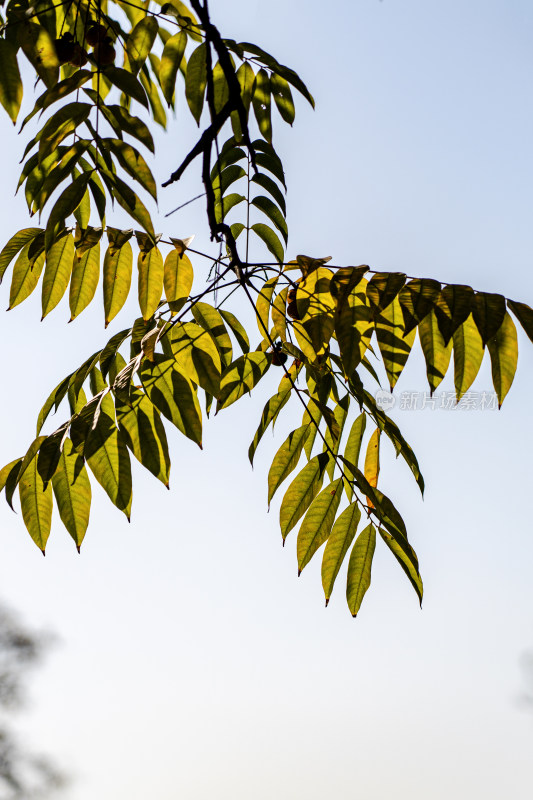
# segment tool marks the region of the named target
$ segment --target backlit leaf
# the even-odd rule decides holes
[[[193,323],[183,323],[173,327],[171,333],[171,350],[181,370],[194,382],[215,397],[219,396],[220,389],[221,363],[219,353],[211,337],[203,328]]]
[[[104,257],[103,270],[103,283],[104,301],[105,323],[106,327],[121,309],[128,295],[131,283],[133,252],[130,244],[127,240],[119,249],[109,247]]]
[[[174,94],[177,75],[185,50],[187,42],[187,35],[183,30],[169,38],[165,44],[162,55],[159,72],[159,78],[164,97],[169,106],[172,104]]]
[[[132,484],[130,458],[125,444],[119,435],[114,421],[107,413],[100,413],[95,426],[90,431],[85,442],[84,455],[92,472],[114,505],[125,514],[129,521],[131,514]]]
[[[144,253],[141,249],[138,258],[138,292],[140,309],[144,320],[148,321],[156,311],[163,292],[163,285],[164,265],[163,258],[160,251],[157,247],[153,247]]]
[[[153,362],[144,360],[139,372],[143,386],[148,396],[157,409],[179,429],[183,434],[202,447],[202,425],[201,412],[196,392],[190,380],[180,368],[175,360],[156,353]]]
[[[84,252],[80,258],[79,254],[75,255],[74,260],[71,279],[69,297],[69,302],[71,314],[71,321],[81,313],[91,302],[96,292],[100,274],[100,245],[98,241],[94,246]]]
[[[446,373],[449,365],[452,349],[452,340],[446,345],[438,324],[438,317],[433,309],[423,318],[419,324],[419,332],[421,344],[425,359],[428,382],[431,390],[431,395],[435,391],[440,384]]]
[[[25,525],[31,537],[40,550],[44,553],[50,532],[53,506],[52,487],[49,483],[45,490],[42,480],[37,470],[37,457],[35,456],[30,462],[19,483],[19,492],[22,514]]]
[[[133,28],[126,40],[126,50],[133,73],[138,73],[152,49],[154,43],[159,29],[158,23],[155,17],[146,15]]]
[[[61,520],[72,537],[79,551],[89,523],[91,500],[91,486],[82,456],[76,452],[69,438],[65,440],[58,467],[52,479],[52,486]]]
[[[323,556],[322,565],[322,581],[327,607],[336,578],[350,546],[355,536],[361,515],[358,503],[354,501],[340,515],[335,523],[329,536]]]
[[[456,329],[453,335],[454,373],[454,380],[457,398],[458,402],[474,381],[480,368],[482,362],[484,350],[480,334],[471,314],[466,321]]]
[[[165,260],[164,267],[164,277],[163,281],[165,296],[170,308],[173,313],[179,312],[185,303],[191,292],[194,277],[192,264],[189,258],[185,253],[181,255],[177,249],[170,251]]]
[[[46,263],[43,276],[42,293],[42,319],[59,303],[67,288],[71,274],[74,255],[74,238],[70,233],[56,241],[48,251],[46,258]]]
[[[280,524],[283,540],[285,538],[309,507],[320,489],[328,462],[328,454],[322,453],[314,457],[309,462],[290,484],[283,498],[280,510]]]
[[[342,482],[340,478],[324,488],[312,503],[304,518],[297,537],[297,553],[299,572],[308,564],[314,554],[328,538],[330,534],[342,494]]]
[[[159,414],[151,402],[144,393],[137,389],[132,389],[130,396],[131,405],[116,403],[117,422],[125,442],[139,462],[168,488],[169,478],[170,462],[167,439],[164,427]]]
[[[253,352],[244,354],[230,364],[222,374],[220,386],[220,393],[217,406],[217,410],[227,407],[254,388],[269,368],[270,361],[266,354],[261,352]]]
[[[276,491],[283,482],[296,467],[300,459],[305,442],[310,432],[310,428],[309,424],[305,424],[291,432],[274,457],[268,476],[268,503],[269,505]]]
[[[416,330],[412,330],[409,334],[405,335],[404,321],[398,296],[383,310],[378,312],[375,324],[377,338],[390,386],[392,391],[405,365],[415,338]]]
[[[423,584],[419,572],[416,556],[412,550],[413,556],[406,552],[391,535],[380,528],[379,532],[383,540],[387,545],[395,557],[407,576],[419,599],[420,605],[422,604],[423,594]]]
[[[515,325],[507,312],[496,335],[488,341],[487,345],[491,360],[493,384],[497,394],[500,407],[513,381],[517,365],[518,353],[517,334]]]
[[[351,614],[355,617],[359,610],[365,594],[371,584],[371,568],[376,542],[376,534],[374,526],[370,524],[360,533],[353,547],[349,560],[347,580],[347,601]]]
[[[187,101],[192,114],[198,125],[202,114],[207,76],[206,53],[206,44],[202,43],[191,54],[187,67],[185,86],[185,92]]]
[[[23,88],[17,61],[17,54],[16,49],[12,42],[5,39],[0,39],[0,102],[8,114],[13,123],[16,123],[22,100]]]

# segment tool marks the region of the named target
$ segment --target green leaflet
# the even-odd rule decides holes
[[[174,326],[171,333],[171,346],[172,352],[180,368],[187,376],[191,380],[213,396],[218,398],[220,391],[221,365],[219,353],[211,337],[203,328],[193,323],[184,323]]]
[[[226,78],[222,67],[218,61],[213,69],[213,97],[215,112],[218,113],[224,108],[229,99],[229,90]]]
[[[248,353],[250,350],[250,343],[245,329],[235,315],[224,309],[220,308],[219,310],[223,319],[232,332],[243,353]]]
[[[438,324],[437,314],[432,309],[421,321],[418,326],[422,349],[425,357],[428,382],[431,390],[431,395],[435,391],[440,384],[446,373],[449,365],[452,351],[452,340],[446,345]]]
[[[146,67],[143,68],[140,74],[140,79],[147,95],[150,107],[152,120],[166,130],[167,120],[166,112],[160,97],[159,91],[157,85],[147,73]],[[151,54],[151,61],[157,59],[157,56]],[[153,72],[157,75],[158,69],[153,67]]]
[[[65,225],[65,221],[77,208],[82,201],[90,179],[91,179],[91,173],[84,173],[74,179],[72,183],[63,191],[57,200],[52,209],[49,216],[45,233],[45,249],[49,250]]]
[[[0,492],[3,491],[10,474],[12,473],[18,473],[19,469],[22,464],[22,459],[16,458],[3,467],[0,471]]]
[[[73,264],[74,252],[74,237],[70,234],[66,234],[53,244],[46,255],[46,265],[44,270],[42,288],[42,319],[59,303],[67,288],[70,278]]]
[[[405,274],[401,273],[376,273],[368,283],[367,292],[368,299],[376,314],[387,309],[392,302],[396,299],[406,280]]]
[[[170,37],[165,44],[162,55],[159,71],[159,79],[164,98],[170,107],[172,105],[174,94],[177,75],[185,50],[187,42],[187,34],[183,31],[180,32]]]
[[[364,477],[373,488],[377,486],[380,468],[380,429],[376,428],[371,437],[368,443],[366,453],[364,467]],[[369,505],[372,505],[371,501],[369,499]]]
[[[284,249],[279,239],[272,229],[263,223],[255,223],[250,227],[262,241],[263,241],[267,248],[278,261],[282,265],[284,258]]]
[[[207,73],[206,56],[206,45],[202,42],[192,53],[188,61],[185,83],[185,92],[187,101],[192,114],[198,125],[199,125],[203,107]]]
[[[127,133],[135,138],[143,144],[154,154],[155,148],[152,135],[144,122],[137,117],[132,115],[123,107],[116,105],[101,106],[101,111],[108,121],[115,132],[117,136]]]
[[[65,439],[70,422],[69,420],[53,433],[45,438],[40,447],[37,460],[37,469],[45,487],[53,477],[58,466],[64,439]]]
[[[311,272],[299,282],[296,294],[296,301],[298,316],[316,354],[321,355],[326,352],[335,326],[335,313],[336,303],[331,293],[331,282],[333,274],[328,268],[320,267]]]
[[[237,77],[241,91],[241,99],[246,112],[248,112],[250,107],[255,78],[255,74],[249,62],[246,61],[242,63],[237,72]]]
[[[362,360],[370,344],[373,332],[372,312],[366,298],[365,286],[367,281],[357,273],[352,273],[348,278],[345,292],[343,287],[339,287],[340,295],[334,319],[335,333],[338,343],[345,376],[350,376]],[[336,279],[332,280],[331,291],[334,292],[339,285],[340,277],[337,272]],[[350,290],[349,286],[352,281],[357,284]]]
[[[278,110],[283,120],[292,126],[295,118],[295,109],[291,91],[288,83],[282,76],[272,73],[270,79],[271,92]]]
[[[412,552],[413,556],[410,556],[389,533],[387,533],[380,528],[379,533],[395,557],[407,576],[417,594],[421,607],[423,596],[423,584],[419,573],[417,560],[413,550]]]
[[[282,164],[276,154],[272,153],[258,152],[256,155],[256,164],[261,167],[267,170],[277,178],[282,184],[286,191],[285,175]],[[255,141],[253,145],[257,145]]]
[[[454,373],[454,378],[457,400],[458,402],[474,381],[481,366],[484,350],[480,334],[471,314],[466,321],[456,329],[453,335]]]
[[[337,575],[356,533],[361,516],[358,502],[353,502],[342,512],[335,523],[329,536],[323,556],[321,574],[326,603],[328,605]]]
[[[83,458],[74,448],[70,439],[66,439],[61,454],[58,467],[52,479],[52,486],[61,520],[74,541],[79,552],[89,521],[91,501],[91,486]]]
[[[128,97],[137,101],[148,110],[149,105],[145,91],[136,77],[130,72],[124,69],[113,66],[107,66],[105,72],[105,76],[108,80]]]
[[[42,407],[38,417],[36,434],[39,435],[42,428],[52,409],[57,410],[61,402],[67,394],[70,380],[74,373],[72,373],[62,380],[56,387],[49,396]]]
[[[307,424],[303,424],[302,426],[291,432],[274,457],[268,476],[268,503],[269,505],[276,491],[283,482],[296,467],[300,459],[305,442],[310,432],[311,426]]]
[[[253,197],[252,204],[263,212],[275,226],[281,234],[286,246],[288,239],[288,233],[287,224],[283,215],[277,205],[269,198],[260,194],[259,196]]]
[[[42,162],[47,156],[55,151],[60,143],[70,134],[74,132],[88,117],[92,107],[87,103],[73,102],[61,107],[45,124],[41,132],[39,142],[39,161]]]
[[[286,381],[288,386],[269,399],[264,407],[260,423],[248,451],[248,456],[251,464],[253,465],[253,459],[259,443],[269,426],[274,423],[280,412],[289,399],[291,394],[292,386],[289,381]]]
[[[284,540],[290,531],[309,507],[320,489],[328,461],[328,454],[322,453],[314,457],[309,462],[291,483],[286,492],[282,501],[280,511],[280,525],[282,536]]]
[[[34,290],[39,280],[44,265],[45,255],[42,250],[34,259],[30,258],[29,254],[32,242],[30,242],[24,246],[15,263],[10,290],[9,305],[8,310],[13,308],[27,298]]]
[[[404,320],[405,332],[408,333],[418,325],[432,309],[434,303],[438,296],[441,287],[439,282],[431,279],[414,279],[407,282],[404,287],[400,290],[399,298]]]
[[[159,26],[156,18],[152,16],[145,16],[136,24],[126,40],[126,50],[133,74],[137,74],[151,51],[158,32]]]
[[[27,228],[17,232],[14,236],[12,236],[0,253],[0,284],[6,270],[13,259],[25,245],[29,244],[35,239],[37,235],[44,231],[40,228]]]
[[[131,283],[133,253],[129,241],[125,241],[119,249],[110,246],[106,252],[103,265],[103,282],[105,325],[106,327],[117,314],[124,304],[128,295]]]
[[[507,300],[507,305],[513,312],[519,321],[522,327],[526,333],[529,339],[533,342],[533,310],[526,304],[517,301]],[[0,275],[1,273],[1,255],[0,253]]]
[[[52,38],[46,28],[32,21],[28,21],[19,28],[19,40],[23,51],[39,76],[47,87],[50,88],[57,83],[59,70],[59,66],[57,56]]]
[[[271,103],[271,99],[270,78],[268,72],[262,68],[257,72],[252,94],[252,103],[254,112],[258,125],[260,131],[265,140],[270,143],[272,142]]]
[[[117,422],[124,440],[138,461],[168,488],[169,482],[170,461],[166,433],[159,414],[149,399],[139,389],[132,389],[130,395],[131,406],[118,402],[116,404]]]
[[[334,411],[334,417],[338,427],[338,435],[334,437],[331,430],[328,426],[325,433],[324,453],[329,446],[329,455],[330,457],[327,469],[329,477],[332,481],[336,463],[334,456],[336,457],[338,453],[343,430],[347,418],[350,401],[350,395],[346,394],[337,404]]]
[[[201,412],[196,392],[189,378],[179,367],[175,360],[167,358],[160,354],[155,354],[154,362],[143,361],[139,374],[146,393],[156,408],[180,430],[183,434],[202,447],[202,423]]]
[[[369,524],[359,535],[353,547],[349,560],[347,580],[347,603],[353,618],[357,615],[365,594],[371,583],[371,568],[376,542],[376,533],[373,525]]]
[[[286,309],[287,301],[288,287],[285,287],[277,294],[272,305],[271,311],[272,315],[272,321],[274,328],[274,339],[277,335],[285,343],[287,339],[286,333],[287,327]]]
[[[73,213],[74,216],[78,225],[85,228],[89,224],[91,211],[90,200],[90,194],[88,189],[86,189],[81,201]]]
[[[106,177],[112,186],[112,192],[113,196],[122,207],[129,213],[132,218],[138,222],[151,237],[155,238],[152,220],[150,215],[145,206],[135,192],[123,181],[117,176],[102,169],[101,174]]]
[[[353,482],[355,473],[348,465],[352,465],[357,468],[362,441],[366,426],[366,415],[363,411],[355,420],[350,431],[347,442],[344,455],[345,460],[344,465],[344,471],[348,479]],[[353,488],[352,483],[345,483],[345,490],[349,501],[351,501],[353,494]]]
[[[163,280],[165,296],[171,310],[174,314],[180,311],[183,306],[190,295],[193,283],[194,274],[192,264],[189,258],[185,253],[181,254],[176,248],[167,255],[164,265],[164,276]]]
[[[251,181],[259,185],[273,197],[280,207],[284,215],[286,214],[286,205],[284,195],[277,185],[273,180],[263,173],[257,173],[251,177]]]
[[[98,284],[100,273],[100,243],[98,242],[89,249],[84,251],[80,257],[78,249],[74,258],[70,287],[69,298],[69,303],[71,314],[70,322],[81,313],[90,303],[94,297]]]
[[[79,69],[70,76],[56,84],[52,88],[48,89],[38,98],[32,111],[27,115],[22,124],[19,133],[20,133],[28,122],[38,113],[45,110],[55,102],[62,99],[78,89],[88,81],[92,76],[92,71],[85,69]]]
[[[220,393],[217,405],[217,411],[230,405],[254,388],[269,368],[271,359],[263,352],[253,352],[244,354],[230,364],[222,373],[220,385]]]
[[[267,280],[262,286],[256,300],[256,320],[260,335],[265,338],[270,328],[269,322],[270,316],[270,309],[272,302],[272,296],[278,280],[280,276],[277,275]]]
[[[44,555],[51,528],[51,522],[53,506],[52,489],[50,483],[45,490],[42,480],[37,470],[37,457],[33,456],[19,483],[19,492],[22,514],[25,525],[31,537]]]
[[[472,315],[477,326],[484,346],[496,335],[502,323],[506,313],[506,306],[505,299],[502,295],[480,292],[477,291],[473,299],[472,310]]]
[[[157,309],[163,292],[163,287],[164,265],[162,254],[157,247],[153,247],[147,251],[140,251],[138,258],[138,289],[139,303],[142,315],[145,322],[151,318]]]
[[[34,460],[37,461],[37,456],[39,449],[47,437],[43,436],[37,436],[32,442],[23,458],[16,462],[5,479],[5,487],[6,501],[14,511],[12,503],[15,490],[20,481]]]
[[[439,327],[445,342],[447,344],[459,326],[463,324],[469,316],[473,306],[474,298],[474,291],[470,286],[464,285],[448,285],[442,288],[435,301],[435,312],[437,316]]]
[[[157,201],[157,188],[155,180],[151,171],[142,155],[134,148],[130,145],[117,139],[105,139],[103,141],[109,148],[125,171],[133,178],[140,183],[143,188]]]
[[[412,347],[416,333],[416,329],[405,335],[404,321],[399,300],[397,296],[389,303],[385,309],[378,313],[375,324],[377,338],[390,386],[392,391],[404,367]]]
[[[106,412],[100,412],[96,424],[87,434],[84,447],[84,455],[93,474],[115,506],[125,514],[129,521],[131,516],[132,484],[130,459],[127,448],[119,434],[114,421]]]
[[[319,548],[328,538],[330,534],[342,494],[342,480],[340,478],[326,486],[312,503],[305,516],[299,531],[297,539],[297,553],[299,574],[310,561],[312,557]]]
[[[515,325],[507,312],[497,333],[487,344],[491,360],[493,384],[497,394],[500,407],[512,384],[517,367],[518,351],[517,334]]]
[[[191,311],[197,323],[211,335],[219,352],[222,366],[224,368],[228,367],[232,360],[232,343],[220,312],[207,303],[197,302],[192,307]]]
[[[0,102],[8,114],[13,123],[15,125],[22,101],[23,89],[22,83],[17,61],[17,52],[15,47],[11,42],[4,39],[0,39]]]

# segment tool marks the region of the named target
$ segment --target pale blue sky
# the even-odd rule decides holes
[[[31,742],[57,756],[75,777],[68,800],[276,799],[455,800],[529,800],[532,793],[533,720],[515,702],[522,689],[519,654],[533,646],[532,537],[529,514],[533,350],[522,334],[518,376],[501,412],[394,411],[422,464],[428,489],[423,503],[405,467],[390,456],[383,459],[383,484],[401,508],[420,559],[426,593],[422,612],[403,574],[382,547],[376,554],[371,587],[357,621],[349,617],[340,583],[326,612],[317,560],[297,580],[294,535],[282,551],[275,504],[266,514],[266,473],[277,444],[267,437],[251,471],[246,456],[267,393],[279,376],[271,374],[260,398],[241,402],[206,425],[204,452],[175,434],[171,493],[136,469],[132,525],[105,501],[97,501],[81,557],[58,522],[44,560],[16,517],[1,503],[0,594],[32,624],[56,630],[62,642],[35,681],[33,708],[20,727]],[[336,263],[363,264],[461,283],[533,303],[532,162],[533,114],[531,100],[533,5],[528,1],[332,0],[328,3],[239,0],[212,0],[212,15],[227,36],[257,42],[300,72],[318,101],[316,113],[300,102],[294,130],[277,129],[274,141],[285,161],[289,186],[290,254],[332,255]],[[41,325],[37,296],[0,320],[5,352],[2,439],[3,464],[22,451],[32,435],[35,417],[48,390],[106,339],[97,306],[67,328],[65,302]],[[176,165],[195,132],[182,106],[155,172],[162,181]],[[6,202],[0,226],[2,242],[25,223],[23,199],[10,200],[18,169],[10,157],[2,167]],[[177,237],[197,232],[204,248],[202,209],[196,204],[159,227]],[[414,355],[398,385],[398,392],[425,389],[423,362]],[[193,177],[161,198],[162,213],[198,192]],[[8,122],[1,121],[4,149],[21,148]],[[297,410],[279,423],[276,443],[298,422]],[[486,363],[474,389],[490,389],[490,371]],[[117,331],[130,320],[125,310],[116,321]],[[199,260],[194,262],[200,279],[207,268]]]

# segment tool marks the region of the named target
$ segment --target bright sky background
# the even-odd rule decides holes
[[[60,642],[34,680],[32,706],[20,726],[28,743],[53,755],[74,777],[68,800],[278,799],[453,800],[529,800],[533,792],[533,720],[516,702],[524,687],[520,654],[533,647],[532,536],[529,513],[533,350],[522,334],[519,373],[502,411],[393,411],[423,466],[428,491],[423,503],[405,466],[384,456],[383,485],[402,510],[420,559],[426,589],[423,611],[403,574],[384,547],[378,547],[370,590],[356,621],[348,615],[341,578],[326,612],[320,580],[320,556],[296,579],[295,534],[282,551],[276,505],[266,514],[266,476],[271,458],[287,431],[299,424],[300,410],[289,411],[258,452],[255,471],[248,466],[247,449],[260,417],[263,396],[273,392],[280,374],[269,373],[262,396],[241,402],[206,424],[204,452],[171,430],[173,465],[170,493],[136,467],[132,525],[95,490],[93,519],[80,557],[57,519],[44,560],[16,516],[1,503],[0,594],[30,625],[55,631]],[[533,111],[531,101],[533,6],[529,0],[359,0],[301,1],[212,0],[212,16],[227,37],[256,42],[299,71],[317,98],[315,114],[300,102],[293,131],[276,127],[275,142],[285,162],[289,184],[290,254],[333,255],[335,263],[362,264],[469,285],[532,303]],[[36,415],[50,388],[107,340],[98,303],[69,327],[66,301],[41,325],[38,294],[0,320],[4,356],[1,435],[3,464],[23,452],[33,435]],[[23,199],[11,200],[19,169],[13,154],[24,149],[4,116],[2,120],[4,206],[0,226],[2,243],[26,223]],[[176,167],[194,132],[183,103],[155,170],[162,181]],[[203,209],[198,203],[159,227],[181,237],[201,230]],[[398,385],[398,393],[427,389],[421,355],[413,356]],[[162,213],[199,192],[193,180],[161,194]],[[485,365],[474,389],[491,390],[490,371]],[[124,328],[136,311],[133,301],[111,330]],[[208,262],[194,261],[201,286]],[[1,289],[7,307],[8,284]]]

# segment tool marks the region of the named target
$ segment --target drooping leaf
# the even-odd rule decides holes
[[[131,466],[127,448],[119,434],[114,420],[108,414],[103,412],[98,415],[96,423],[89,432],[85,441],[84,454],[90,469],[114,505],[125,514],[129,521],[131,514],[132,489]]]
[[[336,457],[339,451],[340,443],[348,413],[350,402],[350,395],[346,394],[337,404],[333,413],[337,425],[338,435],[334,436],[330,427],[327,428],[324,436],[325,440],[324,445],[324,451],[327,451],[330,455],[327,471],[330,478],[332,481],[336,465]]]
[[[299,573],[304,569],[320,546],[327,540],[330,534],[342,494],[342,479],[339,478],[324,488],[312,503],[307,512],[298,533],[297,542],[297,553]]]
[[[464,285],[450,285],[443,287],[435,302],[435,312],[437,316],[439,327],[444,339],[445,344],[447,344],[459,326],[463,324],[470,314],[473,306],[474,298],[474,291],[470,286]]]
[[[426,363],[426,368],[428,381],[432,394],[440,384],[446,373],[449,365],[452,349],[452,339],[446,345],[438,324],[438,317],[433,309],[419,322],[419,330],[420,340]]]
[[[215,397],[219,397],[220,389],[221,367],[220,355],[210,335],[200,326],[193,323],[183,323],[173,327],[170,341],[172,353],[178,364],[188,378]]]
[[[473,300],[472,311],[472,315],[480,333],[482,340],[484,346],[496,335],[504,319],[506,311],[506,307],[505,298],[501,295],[482,292],[476,292]]]
[[[159,27],[156,17],[147,15],[137,22],[128,36],[126,42],[126,52],[128,56],[128,60],[133,73],[137,74],[151,51],[157,35]]]
[[[191,381],[181,369],[175,360],[156,353],[153,362],[144,360],[139,372],[143,386],[148,396],[156,408],[180,430],[183,434],[202,447],[202,419],[197,394]]]
[[[407,282],[401,290],[399,294],[399,299],[404,319],[405,328],[405,332],[408,333],[420,323],[432,309],[437,298],[441,287],[440,283],[431,279],[414,279]]]
[[[187,67],[185,86],[185,92],[187,101],[192,114],[198,125],[199,125],[203,107],[207,76],[206,51],[206,44],[202,43],[191,54]]]
[[[180,311],[190,294],[192,287],[194,274],[192,265],[188,256],[184,253],[180,255],[179,250],[173,249],[166,257],[164,265],[164,290],[166,299],[172,312],[176,313]]]
[[[315,353],[319,356],[326,352],[335,327],[335,313],[336,303],[331,293],[331,282],[333,274],[328,268],[320,267],[311,272],[299,282],[296,294],[296,302],[299,319],[308,336]]]
[[[392,391],[405,365],[415,338],[416,330],[412,330],[409,334],[405,335],[404,321],[399,300],[397,296],[389,303],[385,309],[378,312],[375,323],[376,335],[390,385]]]
[[[402,273],[376,273],[369,282],[367,288],[367,297],[376,315],[388,308],[391,303],[396,299],[406,280],[406,276]]]
[[[364,475],[369,484],[374,488],[377,486],[380,468],[380,429],[376,428],[368,443],[365,459],[364,470]],[[370,507],[372,507],[372,501],[367,497],[367,501]]]
[[[353,502],[341,513],[334,525],[327,542],[322,561],[322,582],[327,606],[329,602],[336,578],[350,546],[355,536],[361,515],[358,503]]]
[[[35,258],[30,258],[30,249],[33,242],[30,242],[24,246],[15,263],[10,289],[9,306],[10,310],[27,298],[34,290],[39,280],[44,264],[45,258],[44,249],[43,247]]]
[[[105,324],[107,326],[120,310],[124,304],[128,295],[131,283],[133,253],[129,241],[125,241],[119,249],[110,246],[105,254],[103,266],[103,281]]]
[[[344,287],[340,287],[338,280],[332,281],[331,291],[340,293],[336,312],[334,317],[335,333],[338,343],[345,376],[349,377],[360,363],[370,344],[373,331],[372,311],[366,299],[366,282],[361,275],[352,273],[355,286],[350,289],[348,284],[345,292]]]
[[[283,263],[284,257],[284,249],[278,237],[270,227],[263,223],[256,223],[250,226],[250,229],[254,231],[259,238],[263,241],[267,248],[278,261],[280,264]]]
[[[217,406],[217,411],[230,405],[254,388],[269,368],[270,361],[267,355],[261,351],[244,354],[231,363],[222,373],[220,385],[220,393]]]
[[[423,593],[423,584],[419,572],[416,555],[411,555],[404,550],[398,543],[392,535],[380,528],[379,531],[382,538],[389,548],[406,574],[419,599],[420,605],[422,605]]]
[[[359,535],[353,547],[349,560],[347,582],[347,601],[351,614],[355,617],[359,610],[365,594],[371,584],[371,568],[376,542],[376,533],[373,525],[369,524]]]
[[[69,302],[71,314],[70,322],[81,313],[91,302],[96,292],[100,274],[100,243],[98,242],[89,249],[85,250],[80,257],[78,250],[74,259],[70,287],[69,298]]]
[[[274,457],[268,476],[268,503],[269,505],[276,491],[283,482],[296,467],[300,459],[305,442],[310,432],[310,426],[304,423],[302,426],[291,432]]]
[[[39,161],[43,161],[48,155],[52,153],[65,138],[76,130],[88,117],[92,108],[89,103],[73,102],[61,107],[45,124],[40,135],[39,144]]]
[[[11,262],[24,246],[32,242],[39,234],[43,232],[43,228],[27,228],[17,232],[14,236],[12,236],[0,253],[0,284],[6,270]]]
[[[52,489],[50,484],[45,488],[37,469],[37,457],[35,456],[29,463],[19,483],[19,492],[22,514],[25,525],[31,537],[40,550],[44,553],[51,529],[51,522],[53,506]]]
[[[137,101],[148,110],[149,105],[146,93],[143,87],[137,78],[130,72],[124,69],[112,65],[105,68],[105,75],[108,80],[128,97]]]
[[[480,368],[484,352],[481,336],[471,314],[457,329],[453,335],[454,373],[454,380],[457,398],[458,402],[474,381]]]
[[[295,116],[295,109],[291,91],[288,83],[282,76],[272,73],[270,79],[271,92],[278,110],[283,120],[292,126]]]
[[[355,473],[353,469],[350,468],[350,464],[357,468],[361,447],[362,441],[366,426],[366,415],[363,411],[356,419],[352,425],[345,449],[344,458],[345,458],[344,471],[349,481],[353,481]],[[345,483],[345,490],[349,501],[351,501],[353,494],[353,487],[351,482]]]
[[[497,394],[500,407],[512,384],[517,367],[518,351],[517,334],[515,325],[507,312],[497,334],[488,341],[487,345],[491,360],[493,385]]]
[[[252,198],[252,204],[263,212],[279,231],[286,245],[288,240],[288,233],[287,224],[284,217],[279,208],[270,198],[262,195]]]
[[[187,42],[187,35],[183,30],[169,38],[165,44],[162,55],[159,72],[159,78],[164,97],[169,106],[172,104],[174,94],[177,75],[185,50]]]
[[[219,352],[222,366],[224,368],[228,367],[232,360],[232,343],[220,312],[209,304],[202,302],[197,302],[192,307],[191,311],[197,323],[211,335]]]
[[[248,353],[250,350],[250,343],[245,329],[236,316],[227,310],[220,308],[219,311],[225,322],[232,332],[236,339],[243,353]]]
[[[280,525],[282,536],[284,540],[290,531],[309,507],[320,489],[328,462],[328,455],[323,452],[312,458],[309,462],[290,484],[283,498],[280,509]]]
[[[130,394],[131,405],[116,402],[117,422],[125,442],[139,462],[168,488],[170,464],[167,439],[164,427],[159,414],[152,403],[144,393],[134,387]]]
[[[157,189],[155,180],[149,167],[142,155],[134,148],[130,145],[118,139],[105,139],[105,144],[109,146],[110,151],[115,155],[119,163],[130,176],[140,183],[143,188],[157,201]]]
[[[66,439],[61,454],[58,467],[52,479],[52,486],[61,520],[74,541],[79,551],[87,529],[89,521],[91,501],[91,486],[83,458],[74,448],[70,439]]]
[[[268,72],[262,68],[256,74],[252,95],[252,103],[255,115],[260,132],[267,142],[271,143],[272,139],[271,108],[271,99],[270,78]]]
[[[286,342],[287,319],[286,314],[288,287],[284,287],[276,296],[271,307],[272,319],[275,334],[284,342]]]
[[[138,292],[140,309],[144,320],[148,321],[156,311],[163,292],[164,262],[160,251],[157,247],[153,247],[146,251],[141,250],[138,259]]]
[[[270,321],[270,310],[272,302],[272,296],[278,280],[279,276],[277,274],[263,283],[256,300],[256,320],[260,335],[264,338],[267,336],[270,328],[269,319]]]
[[[516,316],[531,342],[533,342],[533,310],[527,305],[518,301],[507,300],[507,305]],[[0,274],[1,272],[1,253],[0,255]]]
[[[60,194],[51,211],[48,220],[45,233],[45,247],[47,251],[49,250],[57,239],[65,225],[66,219],[74,212],[81,202],[83,198],[91,177],[91,173],[84,173],[75,178],[69,186]]]
[[[67,233],[55,242],[48,251],[46,258],[46,263],[43,276],[42,293],[42,319],[59,303],[67,288],[70,278],[73,264],[74,252],[74,239],[72,235]]]
[[[15,125],[22,101],[23,87],[18,65],[16,49],[12,42],[5,39],[0,39],[0,102],[8,114],[13,123]]]

